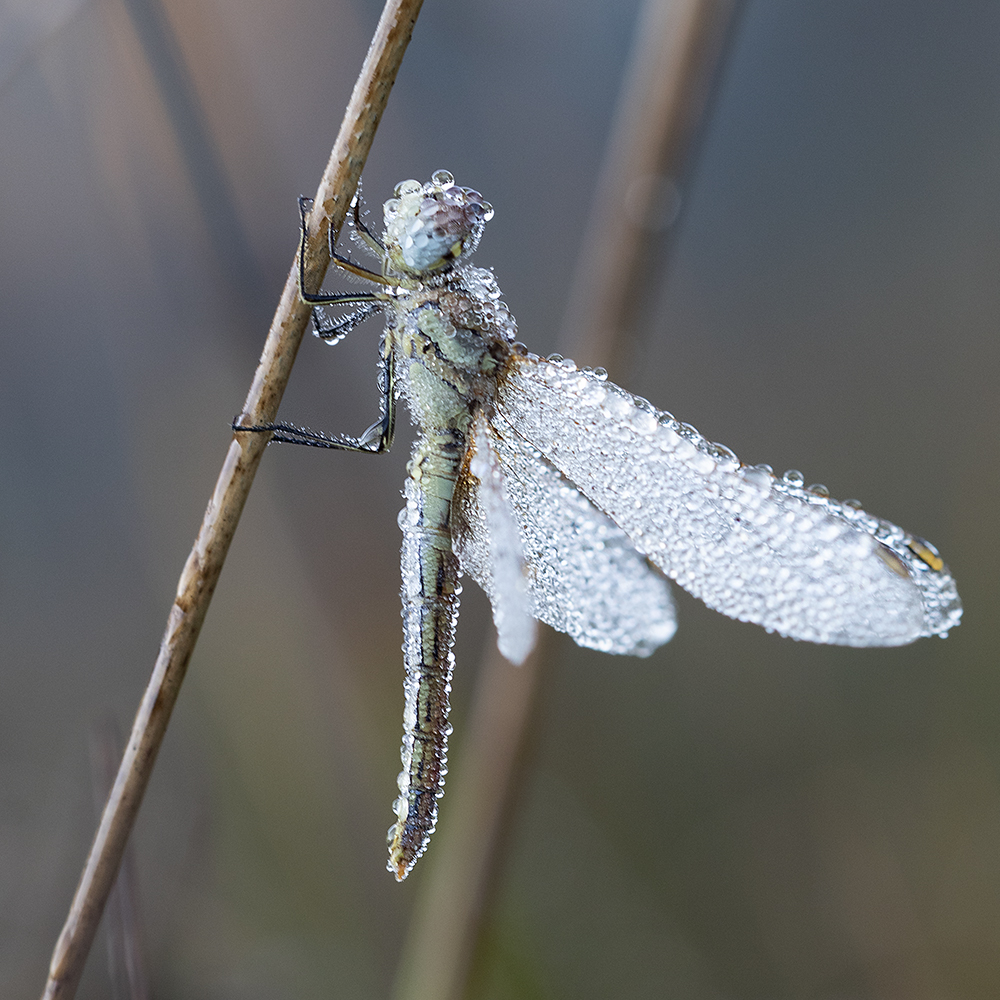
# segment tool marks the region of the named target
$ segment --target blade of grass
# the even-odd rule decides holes
[[[93,941],[191,656],[267,440],[264,434],[236,434],[230,445],[194,545],[183,570],[157,658],[66,921],[54,950],[43,996],[46,1000],[69,1000],[74,996]],[[423,0],[387,0],[315,197],[307,254],[307,280],[317,288],[329,263],[328,233],[340,231]],[[311,312],[298,296],[297,269],[293,261],[243,411],[243,418],[252,424],[273,423]]]

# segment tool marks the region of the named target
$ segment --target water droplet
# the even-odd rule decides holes
[[[830,497],[830,491],[824,484],[812,484],[807,487],[807,491],[818,496],[826,498]]]
[[[632,416],[631,425],[642,434],[647,435],[653,434],[660,426],[657,420],[655,411],[651,408],[648,410],[641,409]]]
[[[382,433],[382,424],[381,420],[374,423],[363,432],[358,439],[358,443],[364,447],[371,447],[378,441]]]
[[[607,380],[608,376],[608,372],[602,367],[596,367],[593,372],[594,375],[598,380],[603,381]]]
[[[707,475],[715,469],[717,463],[714,459],[703,451],[697,450],[694,455],[688,461],[689,465],[697,472],[702,475]]]
[[[895,526],[888,522],[879,520],[874,535],[876,539],[882,541],[892,538],[895,532]]]
[[[436,185],[442,188],[446,189],[454,185],[454,177],[448,170],[436,170],[431,176],[431,181]]]
[[[793,486],[802,487],[805,481],[804,476],[798,469],[789,469],[784,472],[781,478],[786,483]]]
[[[694,458],[698,452],[696,445],[689,439],[680,436],[675,451],[677,457],[683,461],[687,461]]]
[[[412,179],[408,179],[397,184],[394,190],[394,195],[399,198],[421,192],[423,186],[417,181]]]
[[[629,416],[631,409],[631,397],[618,392],[609,391],[603,405],[606,412],[616,419],[623,419]]]
[[[713,442],[708,445],[706,450],[708,454],[717,460],[720,464],[737,466],[740,464],[737,455],[729,448],[717,442]]]
[[[770,467],[763,465],[758,465],[741,468],[740,473],[747,484],[765,493],[770,490],[772,478],[772,473]]]
[[[563,355],[557,353],[553,353],[548,355],[546,359],[549,363],[557,364],[561,363],[564,359]]]
[[[680,436],[686,439],[699,448],[706,442],[703,436],[690,423],[679,423],[675,429]]]
[[[855,510],[862,510],[863,506],[861,501],[854,498],[841,501],[842,506]]]
[[[581,387],[579,394],[579,400],[582,405],[593,406],[597,406],[604,402],[607,397],[607,390],[599,383],[593,383]]]

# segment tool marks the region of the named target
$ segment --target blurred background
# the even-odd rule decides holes
[[[753,461],[794,469],[937,544],[956,576],[967,614],[953,636],[890,650],[848,650],[802,645],[726,619],[680,594],[678,636],[648,660],[607,657],[560,641],[544,669],[530,752],[472,970],[470,998],[987,998],[1000,980],[1000,719],[997,498],[1000,494],[1000,7],[987,3],[750,0],[737,17],[706,120],[628,363],[610,377]],[[97,822],[89,744],[109,716],[127,731],[153,662],[175,585],[220,466],[297,242],[296,195],[313,194],[381,8],[378,0],[8,0],[0,4],[0,396],[4,421],[0,464],[0,995],[36,997]],[[397,511],[410,438],[404,417],[392,455],[383,458],[274,447],[265,455],[134,834],[146,960],[157,999],[387,997],[427,858],[401,886],[384,870],[402,715]],[[544,355],[554,347],[636,21],[636,0],[427,0],[365,171],[365,193],[375,210],[397,181],[445,167],[496,207],[476,260],[494,268],[527,345]],[[375,321],[332,350],[310,337],[303,346],[281,416],[331,432],[358,433],[377,417]],[[493,637],[486,598],[467,585],[457,651],[452,759],[458,762],[478,661]],[[79,996],[109,996],[108,965],[98,942]]]

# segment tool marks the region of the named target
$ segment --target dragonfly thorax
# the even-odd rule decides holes
[[[514,349],[515,323],[505,303],[499,301],[499,290],[491,272],[464,264],[443,274],[434,285],[395,299],[396,318],[391,327],[398,381],[416,423],[423,428],[455,428],[464,432],[476,407],[491,409],[499,372],[507,363]]]
[[[414,180],[406,180],[396,186],[395,197],[384,203],[384,240],[387,270],[423,281],[449,269],[460,259],[471,253],[479,243],[486,222],[492,217],[493,209],[477,190],[458,186],[448,171],[440,170],[433,173],[430,183],[422,184]]]

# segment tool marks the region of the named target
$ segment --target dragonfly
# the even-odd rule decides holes
[[[425,850],[436,823],[446,770],[449,702],[462,575],[473,578],[490,597],[500,652],[515,664],[525,661],[535,642],[537,619],[571,636],[581,647],[645,657],[672,638],[677,622],[667,577],[717,611],[793,639],[857,647],[905,645],[925,636],[946,636],[963,611],[954,579],[933,545],[848,501],[840,502],[793,470],[777,477],[767,465],[743,465],[732,451],[612,383],[602,369],[581,368],[557,355],[538,357],[516,340],[516,325],[492,272],[468,263],[494,210],[478,191],[457,185],[449,171],[438,170],[427,183],[403,180],[383,206],[384,230],[377,237],[363,220],[360,194],[354,198],[350,223],[355,241],[381,262],[376,271],[330,249],[335,265],[372,283],[369,291],[309,292],[304,285],[309,200],[300,198],[299,295],[312,307],[316,335],[333,345],[376,312],[385,316],[380,365],[381,417],[359,437],[325,435],[285,423],[235,429],[268,431],[274,440],[359,452],[382,453],[392,445],[397,400],[405,399],[417,430],[403,491],[406,503],[400,514],[405,683],[404,733],[387,868],[401,882]],[[360,307],[334,320],[322,307],[347,304]]]

